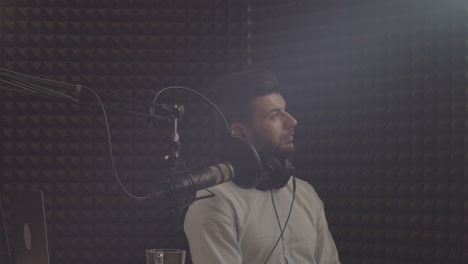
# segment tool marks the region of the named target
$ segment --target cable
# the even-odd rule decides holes
[[[135,199],[142,200],[149,198],[153,193],[150,193],[144,196],[137,196],[129,192],[125,187],[121,181],[118,175],[117,171],[115,167],[115,163],[113,154],[112,145],[108,120],[107,115],[104,104],[102,102],[98,94],[92,89],[88,87],[84,86],[82,86],[82,88],[89,91],[95,96],[99,103],[103,112],[103,116],[104,116],[107,135],[110,154],[111,163],[113,172],[115,177],[116,177],[118,183],[125,193],[129,196]]]
[[[275,213],[276,219],[280,230],[282,231],[283,229],[282,225],[281,227],[281,222],[279,218],[279,215],[277,210],[276,205],[273,194],[273,189],[270,189],[271,198],[273,206]],[[288,263],[288,261],[285,255],[284,246],[284,238],[282,234],[280,234],[280,236],[282,244],[282,249],[284,258],[286,262],[286,264]]]
[[[149,198],[157,194],[156,191],[150,192],[147,194],[143,196],[138,196],[133,194],[129,191],[127,189],[123,184],[118,174],[116,169],[115,164],[112,147],[109,124],[105,107],[100,98],[98,94],[92,89],[88,87],[84,86],[82,86],[82,88],[89,91],[95,96],[99,103],[103,112],[103,116],[104,116],[107,135],[111,162],[112,168],[113,173],[118,183],[124,192],[130,197],[139,200],[144,200]],[[192,181],[192,177],[189,171],[186,172],[190,174],[190,178]]]
[[[267,258],[264,263],[265,264],[267,263],[270,258],[272,254],[276,248],[280,240],[282,240],[284,232],[286,228],[290,218],[293,206],[295,200],[296,188],[296,179],[294,173],[293,175],[293,196],[290,207],[288,215],[283,228],[282,229],[280,224],[280,227],[281,233],[274,246],[270,252]],[[276,215],[277,213],[278,220],[279,222],[279,219],[274,201],[273,196],[272,197],[273,205]],[[285,256],[286,261],[287,263],[287,260]],[[283,251],[284,253],[284,248]]]
[[[112,168],[113,173],[119,185],[127,195],[133,198],[141,200],[146,199],[154,193],[150,193],[144,196],[138,196],[134,195],[127,190],[121,181],[116,169],[115,164],[112,147],[112,140],[111,140],[109,124],[105,107],[99,95],[92,89],[88,87],[80,85],[75,85],[43,79],[22,74],[2,68],[0,68],[0,75],[6,77],[6,79],[0,79],[2,81],[9,84],[23,89],[33,94],[43,94],[60,99],[70,99],[77,103],[76,99],[64,94],[62,94],[53,90],[39,86],[29,82],[33,82],[58,86],[62,88],[73,89],[80,93],[82,88],[92,93],[96,98],[102,110],[104,118],[108,141],[109,151]]]
[[[176,89],[187,91],[191,92],[199,96],[209,103],[211,106],[215,108],[217,112],[223,120],[227,129],[227,131],[231,132],[228,122],[224,115],[221,111],[216,104],[215,104],[208,98],[202,94],[190,88],[181,86],[170,86],[162,89],[158,91],[152,101],[153,104],[156,104],[156,102],[161,94],[169,90]],[[193,193],[191,198],[187,199],[186,204],[181,207],[181,208],[185,208],[190,205],[196,201],[216,196],[208,189],[204,189],[210,193],[211,194],[204,196],[200,197],[196,197],[196,191]],[[150,115],[152,116],[156,116],[154,112],[154,106],[150,107]],[[197,184],[199,182],[201,174],[197,180]]]
[[[22,89],[22,92],[27,94],[47,96],[57,99],[70,100],[74,102],[79,102],[76,98],[39,85],[38,84],[53,86],[74,91],[79,94],[82,89],[89,91],[95,96],[102,110],[105,121],[105,125],[106,129],[109,149],[109,153],[112,167],[112,171],[118,183],[124,192],[129,196],[135,199],[142,200],[147,199],[157,194],[158,191],[154,191],[149,193],[144,196],[137,196],[128,191],[123,184],[116,170],[112,147],[109,124],[105,107],[99,95],[91,88],[77,84],[72,84],[45,79],[23,74],[3,68],[0,68],[0,81]],[[226,119],[220,110],[213,102],[203,95],[192,89],[180,86],[172,86],[164,88],[158,92],[153,100],[154,103],[162,93],[171,89],[180,89],[192,92],[203,98],[215,108],[224,121],[229,131],[229,126]],[[196,190],[191,173],[187,170],[178,171],[188,173],[190,177],[192,192]],[[154,114],[154,109],[153,105],[150,109],[150,114],[154,117],[159,117]],[[188,200],[190,202],[196,200],[194,193]],[[200,180],[201,175],[199,175],[197,182]],[[8,91],[13,89],[4,89]]]
[[[226,126],[228,131],[230,131],[230,128],[226,118],[225,117],[221,111],[212,101],[202,94],[190,88],[185,87],[181,86],[172,86],[161,89],[157,94],[156,94],[152,101],[153,104],[156,104],[156,102],[159,96],[164,92],[171,89],[179,89],[189,91],[199,96],[208,102],[211,106],[215,108],[223,120]],[[150,107],[150,114],[154,116],[154,107]]]
[[[125,193],[129,196],[135,199],[142,200],[147,199],[153,196],[156,192],[151,192],[143,196],[138,196],[133,194],[127,190],[121,181],[116,169],[113,154],[109,125],[106,112],[105,107],[101,100],[99,96],[94,90],[90,88],[85,86],[81,86],[81,88],[85,89],[91,92],[95,96],[99,103],[103,112],[103,116],[104,116],[109,146],[110,156],[113,173],[116,178],[118,183]],[[198,95],[203,98],[211,104],[218,112],[223,119],[227,127],[229,127],[226,119],[222,113],[219,109],[213,102],[203,95],[189,88],[180,86],[173,86],[164,88],[158,92],[152,102],[155,103],[159,96],[165,91],[172,89],[180,89],[192,92]],[[150,107],[150,114],[154,116],[154,107]],[[195,189],[193,183],[193,179],[190,173],[190,177],[192,183],[192,187],[194,191]],[[197,183],[199,180],[197,178]],[[201,177],[201,174],[198,176]],[[191,173],[189,171],[186,172]]]

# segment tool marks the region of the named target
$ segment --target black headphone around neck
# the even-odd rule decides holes
[[[279,189],[285,187],[291,177],[295,173],[295,168],[287,158],[276,157],[275,155],[264,153],[259,154],[263,169],[260,181],[255,187],[256,189],[264,191],[272,189]]]
[[[223,161],[227,161],[234,167],[235,175],[232,181],[239,187],[248,189],[256,187],[254,188],[261,190],[279,189],[286,186],[290,178],[296,170],[288,159],[274,155],[270,153],[258,153],[252,145],[244,139],[235,135],[231,135],[225,139],[221,149],[221,157]]]

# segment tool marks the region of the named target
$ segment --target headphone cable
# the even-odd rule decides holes
[[[283,235],[289,221],[291,214],[293,206],[295,200],[296,188],[296,179],[294,173],[293,176],[293,196],[290,207],[288,215],[283,228],[281,228],[281,225],[279,221],[279,217],[277,211],[276,206],[274,202],[273,195],[272,191],[271,190],[273,206],[279,223],[281,232],[274,246],[270,252],[267,258],[264,263],[265,264],[267,263],[270,258],[272,254],[276,248],[279,242],[279,241],[283,239]],[[286,256],[284,256],[287,263],[288,263]],[[284,253],[284,243],[283,245],[283,255]]]

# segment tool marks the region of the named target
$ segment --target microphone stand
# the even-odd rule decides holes
[[[178,120],[183,114],[185,110],[183,105],[155,104],[155,103],[127,97],[111,95],[106,94],[102,96],[104,103],[104,108],[111,111],[133,116],[147,118],[147,123],[154,119],[161,120],[167,120],[172,122],[172,132],[170,140],[171,150],[170,154],[165,156],[163,160],[171,161],[172,171],[185,167],[185,162],[180,157],[181,143],[179,139],[178,128]],[[0,68],[0,83],[8,84],[10,87],[0,86],[0,90],[5,90],[14,92],[64,101],[69,102],[83,106],[97,108],[101,108],[100,104],[92,102],[79,102],[78,97],[85,86],[71,84],[33,77],[6,69]],[[120,102],[151,107],[151,111],[148,113],[125,109],[118,107],[109,106],[108,99],[113,103]],[[56,89],[62,89],[69,92],[76,92],[72,95],[56,91]]]
[[[9,70],[4,68],[0,68],[0,82],[9,86],[7,87],[0,85],[0,90],[5,90],[17,93],[25,94],[34,96],[54,99],[72,103],[78,103],[82,105],[95,106],[99,105],[95,103],[79,103],[78,97],[84,89],[92,90],[84,86],[77,84],[73,84],[55,81],[36,77]],[[159,104],[126,97],[107,95],[103,97],[124,102],[152,107],[153,111],[149,114],[118,108],[106,106],[106,109],[136,116],[153,118],[161,120],[167,120],[181,116],[184,110],[183,106],[174,107],[166,104]],[[66,92],[60,92],[56,90],[62,90]]]
[[[87,87],[77,84],[72,84],[39,78],[23,74],[6,69],[0,67],[0,82],[9,85],[9,87],[0,86],[0,90],[6,90],[14,92],[55,99],[68,102],[76,103],[83,106],[102,107],[102,110],[106,109],[134,116],[145,117],[150,121],[155,119],[160,120],[169,120],[172,124],[172,131],[170,141],[170,152],[164,159],[171,162],[170,177],[178,173],[187,173],[191,176],[186,167],[186,162],[180,156],[181,144],[178,132],[178,119],[184,114],[184,105],[176,105],[159,104],[126,97],[116,96],[107,94],[102,98],[112,99],[115,101],[146,106],[150,106],[150,113],[145,113],[104,105],[99,96],[95,91]],[[87,102],[85,103],[79,102],[78,98],[82,90],[86,90],[94,94],[98,100],[100,104]],[[187,204],[195,199],[195,190],[191,197],[181,202]],[[126,192],[132,196],[123,186],[116,173],[117,179]],[[58,89],[64,90],[68,93],[55,91]]]

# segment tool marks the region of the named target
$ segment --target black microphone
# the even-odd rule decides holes
[[[187,170],[180,171],[172,173],[171,177],[166,181],[161,183],[157,190],[151,193],[151,197],[159,197],[163,196],[172,202],[181,201],[194,197],[197,191],[223,183],[227,182],[233,179],[235,174],[233,166],[229,162],[224,162],[202,169],[191,172]]]
[[[200,170],[192,171],[184,170],[173,172],[168,180],[160,184],[157,190],[153,191],[149,196],[158,198],[165,197],[171,202],[183,201],[195,197],[197,191],[218,185],[232,180],[239,187],[247,189],[255,187],[261,179],[263,171],[259,156],[254,147],[242,138],[235,136],[230,136],[224,141],[223,151],[221,155],[224,162],[219,163]]]

